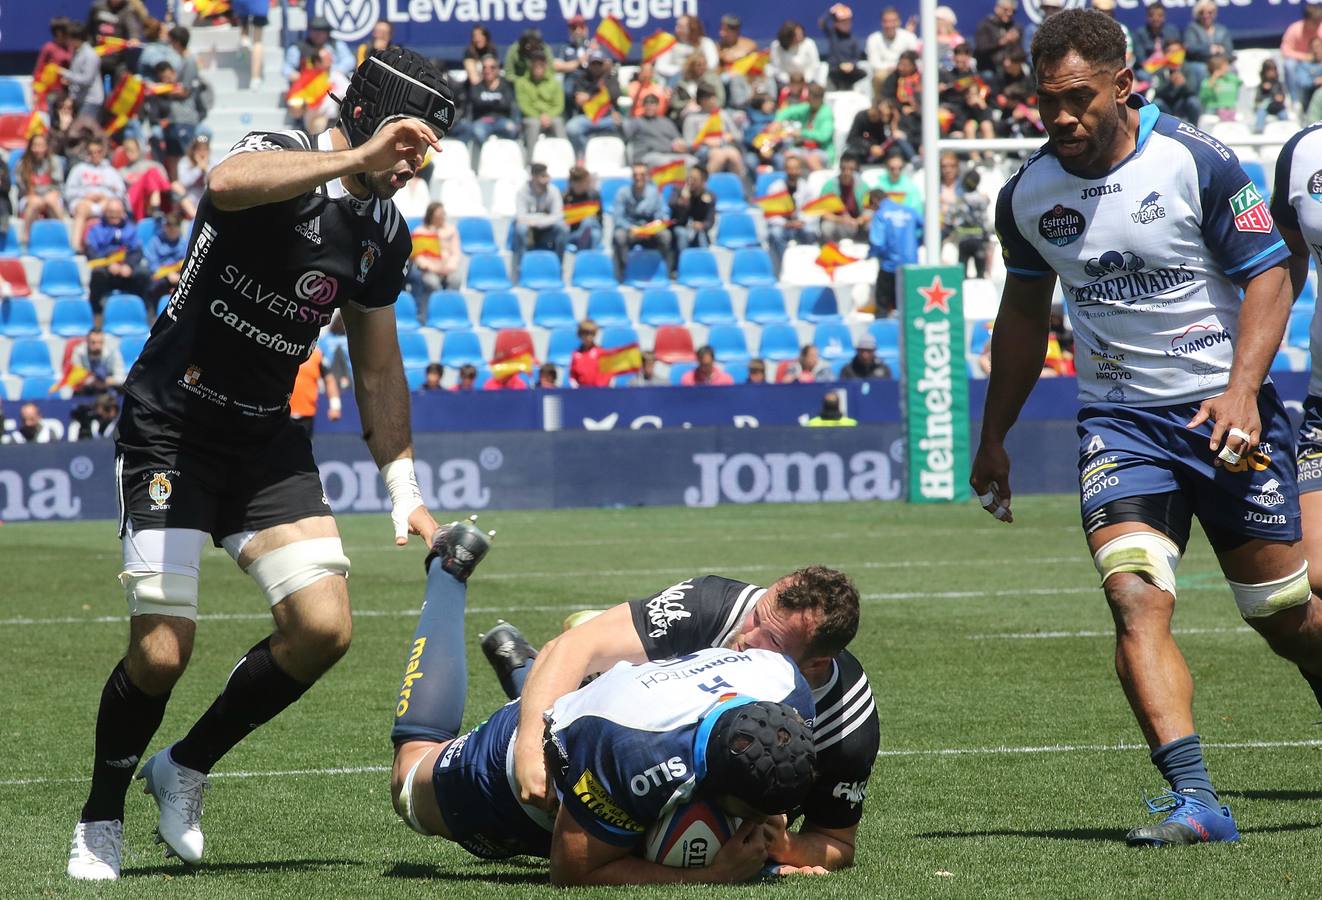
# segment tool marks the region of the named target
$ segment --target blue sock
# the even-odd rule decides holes
[[[445,741],[457,736],[462,722],[467,686],[464,638],[466,587],[437,565],[433,565],[428,573],[423,606],[410,649],[401,689],[398,696],[391,739],[396,746],[410,740]]]
[[[518,699],[521,695],[524,685],[534,663],[534,659],[528,659],[524,664],[516,668],[511,669],[508,674],[508,686],[502,678],[502,686],[510,700]]]
[[[1219,807],[1219,798],[1212,784],[1203,758],[1199,736],[1195,733],[1170,742],[1159,747],[1151,753],[1152,762],[1171,786],[1174,793],[1185,795],[1191,795],[1214,808]]]

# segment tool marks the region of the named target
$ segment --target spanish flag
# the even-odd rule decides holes
[[[583,104],[582,110],[592,123],[597,123],[608,113],[611,107],[611,99],[607,88],[603,87]]]
[[[171,83],[157,82],[149,85],[147,89],[148,93],[154,96],[160,96],[172,93],[175,89],[176,85]]]
[[[850,256],[841,251],[836,243],[832,242],[823,245],[814,263],[823,268],[833,281],[836,269],[859,261],[859,258]]]
[[[329,72],[315,69],[305,69],[291,85],[286,100],[291,103],[300,103],[308,107],[314,107],[320,104],[330,90],[330,81]]]
[[[788,127],[782,122],[772,122],[766,126],[752,141],[754,148],[760,151],[775,145],[789,135]]]
[[[721,115],[718,111],[711,114],[703,124],[697,133],[693,142],[693,147],[698,148],[707,140],[711,138],[719,138],[724,134]]]
[[[770,61],[769,50],[758,50],[736,60],[727,67],[727,73],[746,76],[755,76],[763,74]]]
[[[841,197],[836,194],[826,194],[804,205],[802,211],[804,215],[815,216],[845,212],[845,206]]]
[[[98,38],[94,49],[98,56],[106,56],[118,53],[132,46],[136,46],[137,42],[128,40],[114,36],[106,35]]]
[[[643,41],[643,63],[649,63],[653,62],[676,45],[677,39],[673,35],[662,30],[659,30]]]
[[[37,105],[44,105],[45,95],[61,83],[61,78],[58,65],[52,62],[46,64],[34,79],[32,87],[34,96],[37,100]]]
[[[600,374],[615,375],[637,372],[641,369],[642,359],[639,346],[636,342],[621,346],[603,350],[598,357],[598,367]]]
[[[575,203],[563,205],[563,214],[565,223],[570,226],[576,225],[591,217],[599,215],[601,211],[601,203],[597,201],[584,201]]]
[[[762,209],[765,218],[773,218],[781,216],[789,217],[795,212],[795,203],[793,198],[786,189],[761,197],[754,198],[754,203]]]
[[[193,4],[196,15],[203,18],[210,18],[226,14],[230,11],[231,7],[229,0],[193,0]]]
[[[423,257],[441,258],[441,253],[438,235],[415,230],[411,235],[412,243],[411,259]]]
[[[649,174],[658,189],[663,189],[670,184],[678,184],[683,182],[685,177],[685,164],[681,158],[649,169]]]
[[[53,394],[65,388],[72,390],[76,389],[91,376],[91,372],[86,368],[80,365],[70,364],[65,370],[58,382],[49,389],[49,393]]]
[[[40,108],[36,108],[31,112],[25,129],[24,138],[29,139],[35,136],[47,133],[48,129],[45,117]]]
[[[614,56],[617,61],[623,62],[627,56],[633,44],[632,37],[615,16],[608,16],[600,24],[595,34],[595,39],[604,50]]]
[[[1171,52],[1156,51],[1142,64],[1142,68],[1149,74],[1154,74],[1163,68],[1178,68],[1182,66],[1186,57],[1186,51],[1182,48]]]
[[[184,263],[183,258],[175,262],[160,266],[153,273],[152,280],[163,280],[171,274],[178,274],[181,270]]]
[[[502,349],[499,355],[493,357],[491,364],[492,375],[498,380],[504,381],[517,373],[532,373],[536,361],[534,357],[532,345],[530,339],[526,341],[517,341]]]
[[[136,115],[146,97],[146,83],[138,76],[129,74],[122,79],[111,94],[105,107],[111,115],[111,121],[106,127],[107,133],[112,134],[123,128]]]
[[[642,225],[634,227],[630,229],[630,234],[632,238],[647,238],[655,236],[666,230],[671,223],[667,220],[656,219]]]
[[[126,249],[122,248],[114,251],[107,256],[88,260],[88,268],[95,269],[107,267],[113,264],[117,264],[125,262],[127,253]]]

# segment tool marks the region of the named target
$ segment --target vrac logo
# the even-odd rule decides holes
[[[1138,211],[1131,214],[1131,219],[1137,224],[1148,224],[1166,216],[1166,209],[1158,203],[1161,195],[1157,192],[1153,191],[1140,201]]]
[[[366,36],[380,17],[380,9],[379,0],[318,0],[316,14],[324,17],[329,21],[335,38],[345,41],[356,41]]]

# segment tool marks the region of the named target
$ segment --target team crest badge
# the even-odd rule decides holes
[[[362,242],[363,248],[358,267],[357,280],[360,284],[365,282],[371,270],[381,253],[379,246],[374,241],[366,240]]]
[[[165,472],[158,472],[153,474],[148,489],[148,494],[152,502],[151,510],[158,511],[169,509],[169,502],[172,492],[172,483]]]
[[[183,377],[183,382],[188,385],[196,385],[199,383],[202,371],[197,365],[190,365],[186,370]]]

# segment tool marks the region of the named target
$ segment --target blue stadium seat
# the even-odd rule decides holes
[[[758,325],[786,324],[790,321],[785,305],[783,294],[778,287],[770,286],[751,288],[747,296],[745,312],[745,320]]]
[[[631,178],[627,176],[614,176],[600,180],[600,194],[602,199],[603,209],[605,213],[611,214],[617,194],[620,190],[631,186]]]
[[[822,357],[834,365],[851,357],[855,351],[850,328],[840,321],[821,321],[814,327],[813,342]]]
[[[474,254],[470,259],[467,277],[467,288],[478,291],[508,290],[513,287],[507,271],[504,259],[497,253]]]
[[[38,320],[35,306],[30,299],[14,297],[0,301],[0,335],[12,338],[38,337],[43,333]]]
[[[119,345],[120,355],[126,369],[131,368],[138,358],[147,339],[146,335],[131,335],[120,338]]]
[[[581,343],[577,337],[576,328],[570,327],[563,327],[552,330],[549,336],[546,354],[547,361],[565,370],[570,364],[573,352],[578,349]],[[568,376],[565,372],[566,385]]]
[[[711,328],[708,335],[707,342],[712,348],[719,363],[723,365],[728,362],[746,363],[750,357],[744,333],[741,327],[737,325],[718,325]]]
[[[619,284],[615,276],[613,261],[608,253],[597,250],[581,251],[575,256],[571,283],[573,287],[589,291],[607,288],[617,288]]]
[[[430,361],[428,347],[426,339],[419,331],[402,332],[398,336],[405,371],[416,368],[424,369]]]
[[[160,230],[160,222],[155,216],[147,216],[137,221],[136,226],[140,241],[144,248]]]
[[[52,298],[69,297],[84,297],[86,294],[77,265],[71,257],[50,259],[43,264],[38,291]]]
[[[677,279],[680,284],[695,289],[721,287],[723,283],[715,256],[709,248],[699,247],[691,247],[684,250],[679,257],[677,269]]]
[[[589,296],[586,317],[594,321],[603,329],[618,326],[628,326],[630,322],[623,294],[617,289],[594,290]]]
[[[44,260],[71,258],[75,255],[71,245],[68,227],[62,220],[46,219],[38,219],[32,223],[28,244],[28,253]]]
[[[772,170],[758,173],[755,183],[754,192],[755,196],[765,196],[776,182],[784,178],[784,172]]]
[[[748,362],[733,361],[728,363],[722,361],[718,363],[731,377],[734,384],[743,384],[747,383],[748,377]]]
[[[532,318],[533,325],[543,328],[552,329],[564,327],[573,327],[576,323],[572,301],[568,292],[562,289],[554,289],[540,292],[535,299]]]
[[[991,333],[992,320],[971,320],[966,323],[969,339],[969,352],[975,355],[981,354],[989,341]],[[1304,345],[1306,348],[1308,341],[1308,325],[1305,321],[1304,330]],[[878,339],[878,349],[881,350],[881,343]],[[1290,324],[1293,330],[1293,318]]]
[[[419,390],[425,382],[426,376],[426,367],[416,367],[410,368],[405,364],[406,384],[410,392]]]
[[[771,324],[764,327],[760,336],[758,356],[769,362],[775,362],[796,359],[800,350],[799,338],[796,329],[788,324]]]
[[[50,326],[51,333],[60,337],[84,337],[92,327],[93,319],[90,303],[80,298],[64,298],[54,302]]]
[[[641,324],[654,327],[668,325],[682,325],[684,321],[677,296],[674,291],[668,288],[653,288],[644,292],[642,296],[639,320]]]
[[[1289,354],[1286,351],[1282,350],[1277,352],[1270,367],[1270,371],[1275,372],[1287,372],[1295,370]]]
[[[749,288],[764,286],[775,286],[777,282],[774,273],[771,258],[765,249],[758,247],[735,250],[731,272],[731,281],[736,285]]]
[[[484,297],[479,319],[479,325],[496,330],[507,328],[522,328],[526,327],[518,298],[512,291],[494,291]]]
[[[799,299],[798,312],[798,320],[806,322],[840,321],[840,315],[838,298],[833,287],[827,286],[812,286],[802,288]]]
[[[717,212],[723,215],[732,212],[744,211],[749,205],[744,193],[743,183],[740,177],[732,172],[717,172],[711,174],[708,180],[708,188],[717,201]]]
[[[22,83],[17,77],[2,77],[0,81],[0,114],[15,114],[28,113],[30,109]]]
[[[440,361],[444,366],[457,368],[466,364],[478,365],[484,362],[479,339],[477,333],[471,330],[454,330],[448,332],[444,335]]]
[[[41,376],[51,378],[55,375],[51,361],[48,345],[40,338],[21,338],[14,341],[11,349],[8,367],[9,374],[23,378],[31,376]]]
[[[405,224],[410,234],[422,224],[423,220],[421,217],[405,217]]]
[[[563,287],[563,275],[561,269],[561,261],[554,252],[547,250],[531,250],[524,253],[520,265],[519,286],[535,291],[540,290]]]
[[[641,290],[654,287],[668,287],[670,283],[666,262],[660,253],[655,250],[638,248],[630,251],[626,260],[624,274],[624,282],[631,287]]]
[[[11,219],[7,230],[0,233],[0,255],[14,257],[20,255],[22,249],[18,231],[18,217],[14,215]]]
[[[697,323],[710,326],[723,325],[733,325],[737,322],[729,292],[722,287],[709,287],[697,291],[694,298],[692,319]]]
[[[19,399],[23,401],[30,400],[50,399],[55,381],[54,377],[41,375],[42,376],[28,376],[23,378],[20,387]]]
[[[678,385],[682,383],[683,376],[697,367],[696,362],[679,362],[670,364],[669,378],[672,385]]]
[[[170,302],[170,295],[164,295],[159,297],[157,301],[156,315],[158,316],[163,315]]]
[[[1267,198],[1271,197],[1271,191],[1268,185],[1267,176],[1264,164],[1257,160],[1246,160],[1240,159],[1240,165],[1243,170],[1250,178],[1262,197]]]
[[[147,320],[145,303],[140,296],[129,294],[113,294],[106,299],[103,315],[103,327],[106,332],[118,336],[134,334],[147,334],[150,330]]]
[[[406,291],[401,291],[398,296],[394,307],[396,319],[396,329],[400,333],[416,332],[420,326],[417,315],[417,304],[412,294]]]
[[[449,290],[439,290],[431,293],[428,302],[428,326],[444,331],[455,329],[470,329],[471,325],[467,303],[464,297],[459,291]]]
[[[900,343],[900,322],[898,318],[886,318],[873,321],[869,326],[869,332],[877,342],[877,351],[892,350],[898,351]]]
[[[500,249],[496,241],[490,219],[478,217],[458,217],[455,221],[460,241],[460,247],[462,252],[469,255],[480,253],[495,253]]]
[[[760,246],[754,216],[744,211],[725,213],[719,221],[717,231],[717,245],[726,249],[736,250],[748,247]]]
[[[898,349],[886,351],[878,351],[876,358],[887,366],[891,373],[891,378],[898,378],[901,371],[901,361]],[[980,375],[970,377],[985,377]]]

